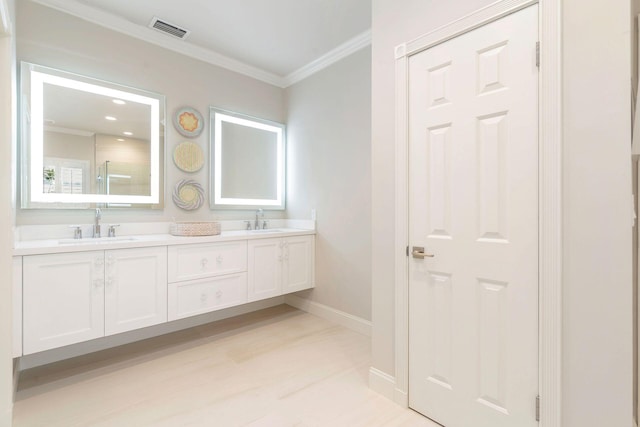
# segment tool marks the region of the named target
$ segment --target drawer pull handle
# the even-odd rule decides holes
[[[208,263],[208,259],[204,258],[201,260],[201,264],[203,268],[206,267],[207,263]]]
[[[222,255],[218,255],[218,257],[216,259],[218,263],[221,263],[223,261],[223,257]]]

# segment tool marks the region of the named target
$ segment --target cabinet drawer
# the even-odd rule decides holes
[[[171,246],[168,253],[168,282],[174,282],[192,280],[220,275],[244,272],[247,267],[247,245],[245,240],[241,242]]]
[[[169,284],[168,295],[168,320],[170,321],[217,310],[247,302],[247,277],[246,273],[235,274],[205,279]]]

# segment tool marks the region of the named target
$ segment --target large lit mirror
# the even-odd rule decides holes
[[[23,62],[21,66],[22,118],[21,204],[23,208],[88,208],[97,204],[108,207],[162,207],[163,192],[165,102],[164,96],[37,65]]]
[[[258,208],[280,210],[285,209],[285,125],[211,107],[210,111],[211,127],[210,151],[211,155],[211,209],[253,209]]]

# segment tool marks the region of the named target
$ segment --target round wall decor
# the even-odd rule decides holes
[[[179,169],[186,172],[196,172],[202,168],[204,164],[204,157],[203,152],[199,145],[193,142],[185,141],[176,146],[173,155],[174,162]]]
[[[174,119],[174,125],[179,133],[187,137],[198,137],[203,130],[204,124],[202,115],[196,110],[190,107],[182,107],[175,112]]]
[[[178,207],[184,210],[195,210],[201,207],[204,202],[204,190],[200,184],[193,180],[187,179],[178,182],[175,186],[173,193],[173,201]]]

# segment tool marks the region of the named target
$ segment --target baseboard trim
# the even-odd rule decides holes
[[[393,401],[397,404],[408,409],[408,395],[406,391],[401,390],[396,387],[396,381],[394,377],[375,368],[371,367],[369,371],[369,388],[374,391]]]
[[[394,401],[399,405],[405,408],[409,407],[408,393],[397,388],[395,388],[394,393]]]
[[[15,403],[15,398],[17,391],[19,382],[19,378],[21,373],[20,365],[20,361],[19,358],[15,358],[14,360],[13,358],[13,400]]]
[[[300,310],[313,314],[324,319],[329,320],[356,332],[360,333],[367,336],[371,336],[371,332],[372,326],[371,322],[350,314],[319,303],[315,302],[293,295],[285,295],[285,303]]]

